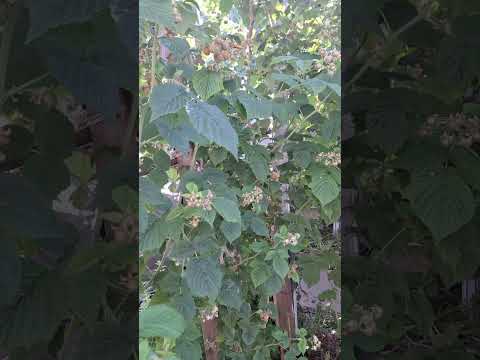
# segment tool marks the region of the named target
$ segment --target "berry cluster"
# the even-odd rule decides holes
[[[256,185],[252,192],[248,192],[242,195],[242,207],[246,207],[252,204],[256,204],[260,203],[263,199],[264,197],[263,192],[261,188],[257,186]]]
[[[359,331],[368,336],[372,336],[376,331],[376,320],[382,317],[383,313],[383,309],[376,305],[373,306],[366,310],[362,305],[355,304],[353,308],[353,312],[357,318],[349,321],[345,324],[344,330],[347,334]]]
[[[480,143],[480,119],[476,116],[468,116],[463,113],[458,113],[456,114],[451,114],[448,116],[433,115],[428,118],[425,124],[420,128],[419,133],[420,136],[425,136],[440,135],[440,142],[445,146],[458,145],[456,146],[470,147],[475,143]]]
[[[242,46],[229,39],[216,38],[212,43],[204,48],[202,52],[207,56],[213,54],[214,59],[217,63],[230,60],[233,58],[238,57],[242,48]]]
[[[190,219],[190,224],[193,228],[197,228],[200,223],[200,218],[196,216],[195,216]]]
[[[260,310],[259,316],[262,322],[267,323],[271,317],[272,316],[272,312],[269,310]]]
[[[299,233],[288,233],[288,234],[285,240],[283,241],[285,246],[292,245],[292,246],[296,246],[301,236]]]
[[[277,169],[275,169],[271,171],[271,180],[275,182],[278,182],[280,178],[280,171]]]
[[[185,194],[184,197],[186,201],[186,206],[190,208],[200,208],[209,211],[213,210],[212,209],[212,203],[214,195],[209,189],[206,196],[202,196],[202,194],[201,193],[197,193]]]
[[[323,58],[323,65],[326,69],[329,74],[330,75],[332,75],[336,72],[337,64],[341,59],[341,54],[339,50],[335,49],[325,49],[321,48],[319,51],[320,56]]]
[[[317,155],[316,160],[318,162],[323,162],[325,165],[330,166],[336,166],[340,165],[341,161],[341,155],[337,152],[331,151],[333,152],[320,153]]]

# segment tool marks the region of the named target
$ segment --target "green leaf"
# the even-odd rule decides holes
[[[208,153],[209,157],[212,162],[214,166],[217,166],[225,160],[227,159],[228,154],[225,149],[221,148],[210,148]]]
[[[150,98],[150,104],[152,112],[151,119],[153,121],[164,115],[175,113],[185,106],[190,97],[185,87],[181,85],[172,83],[156,85],[153,89]]]
[[[464,225],[470,221],[474,215],[475,203],[473,195],[469,187],[464,183],[462,179],[455,174],[447,171],[441,171],[439,172],[418,172],[413,174],[410,186],[408,187],[407,192],[412,204],[413,209],[416,214],[430,230],[436,240],[440,240],[460,229]]]
[[[177,62],[178,62],[188,56],[190,52],[190,47],[188,43],[185,39],[177,37],[160,37],[160,43],[170,51],[174,55]]]
[[[267,236],[270,234],[269,233],[266,222],[258,216],[255,215],[249,218],[249,226],[252,231],[257,235],[260,236]]]
[[[188,292],[186,288],[183,294],[175,296],[171,301],[171,305],[174,307],[182,314],[186,321],[191,322],[197,313],[197,309],[193,298],[189,291]]]
[[[165,216],[155,221],[147,230],[145,234],[140,237],[139,250],[142,252],[151,251],[160,249],[165,241],[170,238],[173,239],[179,239],[182,233],[183,225],[183,219],[179,218],[171,220],[167,220]]]
[[[223,14],[227,14],[229,13],[231,9],[233,4],[233,0],[220,0],[220,10]]]
[[[471,186],[478,191],[480,191],[480,157],[472,151],[462,147],[458,147],[453,149],[449,155],[451,160],[455,166],[463,180]]]
[[[171,28],[175,25],[174,21],[174,17],[173,8],[171,1],[167,0],[142,0],[139,4],[140,18],[143,19],[154,22],[162,26]]]
[[[245,153],[247,158],[246,160],[248,164],[252,170],[254,174],[257,179],[264,183],[268,180],[269,168],[268,162],[263,152],[264,148],[260,146],[253,146],[246,144],[241,146]]]
[[[267,118],[272,116],[273,108],[273,103],[269,100],[257,98],[249,94],[240,91],[235,94],[239,102],[244,106],[247,113],[247,118],[250,120],[257,118]]]
[[[185,321],[182,315],[176,310],[169,306],[162,304],[157,305],[153,305],[140,312],[139,325],[139,337],[158,337],[177,338],[185,331]]]
[[[317,198],[323,206],[324,206],[336,199],[340,192],[340,187],[335,176],[329,168],[323,167],[314,167],[312,170],[312,180],[309,185],[313,193]]]
[[[241,214],[237,203],[229,199],[222,197],[215,197],[213,201],[213,206],[218,213],[228,222],[235,223],[241,223]]]
[[[220,73],[211,71],[204,69],[202,69],[195,72],[192,79],[193,87],[196,92],[203,100],[207,100],[212,96],[222,91],[223,89],[223,79]]]
[[[112,194],[112,198],[115,203],[122,211],[136,214],[138,211],[139,204],[138,196],[138,192],[134,190],[128,185],[122,185],[113,189]]]
[[[233,222],[223,221],[220,226],[220,229],[225,237],[229,242],[230,243],[232,243],[240,237],[241,233],[241,229],[242,227],[240,222]]]
[[[321,75],[314,78],[303,81],[303,85],[312,90],[314,93],[316,95],[320,93],[326,89],[324,88],[328,88],[334,92],[337,96],[341,96],[341,86],[338,84],[328,80],[322,75]]]
[[[219,304],[235,309],[239,311],[243,303],[241,293],[241,289],[239,285],[236,281],[230,279],[226,279],[223,283],[219,296],[217,300]]]
[[[181,339],[179,339],[176,344],[175,349],[176,354],[180,360],[202,360],[203,357],[202,348],[199,342],[197,341],[192,342]]]
[[[275,257],[273,260],[273,268],[276,273],[283,279],[285,278],[289,271],[289,265],[287,260],[279,257]]]
[[[249,346],[253,344],[259,332],[259,328],[258,325],[254,324],[248,324],[247,326],[243,326],[242,331],[242,339],[247,346]]]
[[[272,272],[270,268],[266,263],[261,262],[257,262],[252,265],[253,267],[250,273],[251,278],[253,283],[255,287],[258,287],[263,284],[272,276]]]
[[[86,155],[79,151],[75,151],[72,156],[66,159],[65,162],[71,174],[75,175],[79,179],[82,184],[87,184],[90,179],[92,178],[95,173],[95,167],[92,163],[90,157]]]
[[[188,265],[184,275],[187,283],[194,296],[203,297],[208,297],[212,300],[215,300],[218,296],[222,285],[223,273],[216,261],[212,259],[193,258]]]
[[[195,102],[188,102],[186,108],[188,114],[191,122],[195,130],[210,141],[225,148],[236,158],[238,157],[238,135],[223,112],[218,107],[202,102]]]
[[[75,0],[49,0],[41,2],[30,0],[26,4],[29,9],[30,20],[30,24],[27,42],[34,40],[51,29],[65,25],[86,22],[99,12],[108,8],[110,4],[110,0],[96,0],[85,3],[81,3]]]
[[[315,285],[320,279],[320,275],[321,271],[328,271],[331,265],[333,265],[336,259],[335,255],[328,253],[326,253],[321,256],[317,256],[303,255],[298,257],[298,263],[302,270],[301,272],[303,280],[310,286]]]

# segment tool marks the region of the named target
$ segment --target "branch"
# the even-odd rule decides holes
[[[408,30],[422,20],[423,20],[423,16],[417,14],[415,17],[401,27],[390,36],[385,43],[384,48],[389,47],[393,42],[395,40],[403,33]],[[346,85],[344,89],[345,91],[352,87],[355,82],[369,69],[372,64],[372,59],[366,62]]]
[[[13,37],[16,23],[18,19],[22,5],[22,1],[18,0],[13,7],[9,12],[7,16],[7,21],[4,32],[3,31],[2,41],[0,49],[0,98],[2,101],[0,104],[0,110],[3,106],[3,101],[5,96],[6,90],[6,77],[10,51],[13,41]]]

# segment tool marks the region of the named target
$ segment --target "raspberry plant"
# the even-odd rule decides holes
[[[475,359],[479,355],[478,328],[478,304],[469,288],[479,275],[480,261],[478,242],[479,226],[479,107],[478,86],[479,66],[478,39],[472,36],[480,9],[478,2],[441,0],[373,1],[344,1],[344,37],[342,54],[344,62],[343,108],[346,128],[350,127],[350,135],[342,145],[342,186],[356,190],[361,196],[354,209],[360,251],[354,256],[342,256],[342,320],[344,325],[342,337],[342,354],[345,359],[379,358],[386,359]]]
[[[321,270],[328,271],[332,280],[339,284],[339,256],[336,241],[322,239],[320,229],[328,229],[338,220],[340,209],[339,135],[340,129],[339,36],[338,31],[339,3],[327,1],[193,1],[141,0],[140,5],[140,159],[141,167],[140,190],[140,355],[143,360],[152,357],[185,360],[210,359],[272,359],[281,347],[284,358],[306,358],[309,346],[318,346],[304,329],[290,335],[278,325],[279,312],[272,300],[289,281],[297,282],[304,278],[310,285],[318,281]]]

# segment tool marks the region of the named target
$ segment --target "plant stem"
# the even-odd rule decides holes
[[[417,14],[415,17],[401,27],[390,36],[385,43],[384,48],[386,48],[392,44],[394,40],[395,40],[403,33],[415,25],[422,20],[423,20],[423,16]],[[353,85],[369,68],[373,63],[370,61],[366,61],[359,70],[353,77],[345,86],[344,90],[350,89]]]
[[[19,93],[23,90],[29,87],[34,84],[43,80],[49,76],[49,73],[45,73],[24,83],[24,84],[14,87],[5,92],[2,98],[0,98],[0,104],[2,104],[10,97]]]
[[[396,239],[406,230],[408,229],[404,227],[393,236],[384,246],[377,254],[376,257],[378,258],[390,245]]]
[[[191,170],[193,170],[195,169],[196,157],[198,150],[199,145],[195,143],[193,151],[192,156],[190,167]]]
[[[130,144],[130,142],[134,136],[134,133],[136,129],[136,127],[138,116],[138,98],[134,96],[134,101],[132,102],[132,106],[130,112],[128,122],[128,126],[127,131],[124,138],[122,149],[122,157],[126,157],[128,153],[128,148]]]
[[[7,16],[7,21],[4,32],[3,31],[2,41],[0,49],[0,99],[2,99],[2,102],[0,102],[0,112],[3,106],[3,103],[6,92],[6,77],[11,46],[12,46],[15,27],[17,21],[22,7],[22,1],[18,0],[13,6],[10,10]]]
[[[158,35],[158,25],[155,25],[152,36],[153,38],[152,48],[151,59],[150,90],[156,85],[156,73],[157,55]]]

